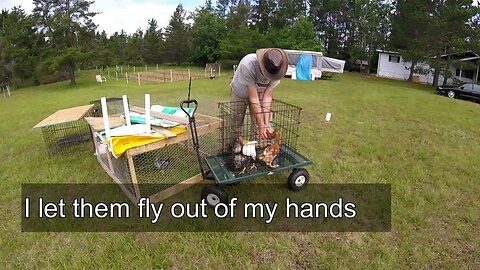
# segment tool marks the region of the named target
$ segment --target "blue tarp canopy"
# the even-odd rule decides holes
[[[298,61],[296,67],[296,79],[299,80],[311,80],[311,71],[313,59],[312,55],[305,55],[303,54],[299,56]]]

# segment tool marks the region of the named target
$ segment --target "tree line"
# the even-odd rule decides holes
[[[480,46],[479,8],[469,0],[400,0],[396,1],[370,0],[218,0],[214,3],[208,0],[192,12],[187,12],[182,5],[178,5],[165,28],[160,28],[155,18],[149,19],[145,29],[139,29],[134,33],[127,33],[122,29],[109,36],[104,32],[99,32],[92,19],[97,13],[90,9],[93,0],[33,0],[34,8],[30,15],[18,6],[0,13],[0,85],[11,84],[18,86],[43,83],[67,78],[75,85],[75,72],[81,68],[94,68],[98,66],[165,64],[190,64],[203,65],[209,62],[220,62],[226,66],[236,64],[244,55],[263,47],[276,47],[291,49],[320,51],[329,56],[346,60],[348,69],[355,69],[359,63],[375,64],[378,56],[377,50],[396,50],[413,63],[410,69],[412,78],[414,72],[422,72],[415,66],[421,62],[427,62],[433,67],[437,84],[439,75],[451,76],[447,67],[452,60],[441,61],[439,56],[468,51],[477,51]]]

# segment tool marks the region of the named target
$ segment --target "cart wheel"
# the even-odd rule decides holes
[[[209,180],[215,180],[215,178],[212,171],[211,170],[208,170],[204,171],[205,178]]]
[[[288,186],[290,190],[294,191],[298,191],[302,189],[308,184],[309,178],[309,174],[307,170],[305,169],[294,169],[288,178]]]
[[[219,203],[221,202],[223,203],[227,203],[228,201],[228,196],[224,190],[220,186],[214,185],[208,185],[203,188],[201,195],[202,199],[204,199],[208,206],[213,207]]]

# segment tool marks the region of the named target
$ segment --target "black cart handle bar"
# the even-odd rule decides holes
[[[198,102],[195,100],[185,100],[180,103],[180,107],[182,110],[182,111],[186,113],[186,115],[190,118],[194,117],[196,111],[198,106]],[[196,106],[192,109],[194,109],[191,115],[184,109],[184,105],[187,105],[187,108],[189,108],[189,105],[193,103]]]

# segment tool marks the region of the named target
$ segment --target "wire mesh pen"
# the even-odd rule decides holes
[[[235,158],[238,154],[235,149],[238,139],[242,138],[244,142],[256,141],[255,147],[258,151],[275,143],[275,137],[268,140],[261,140],[258,131],[258,126],[256,123],[257,114],[252,111],[252,105],[247,102],[240,101],[238,102],[224,102],[218,104],[219,112],[219,117],[222,121],[219,138],[220,138],[221,151],[226,163],[236,176],[240,176],[239,171],[244,169],[239,167]],[[279,100],[273,100],[271,104],[267,104],[259,105],[260,112],[256,113],[264,117],[268,114],[269,121],[268,125],[281,135],[281,143],[283,150],[275,160],[275,166],[285,166],[290,164],[289,160],[285,158],[295,150],[299,135],[298,130],[300,122],[300,118],[301,108]],[[246,170],[240,175],[246,175],[269,169],[270,167],[263,163],[256,160],[256,171]]]
[[[117,158],[112,155],[108,145],[97,133],[103,130],[102,118],[87,118],[94,135],[95,154],[98,161],[107,174],[122,188],[125,193],[133,202],[137,202],[141,197],[148,197],[153,202],[161,201],[183,190],[196,183],[200,182],[203,178],[198,166],[197,156],[191,141],[190,131],[176,136],[168,137],[162,140],[126,150],[124,154]],[[197,130],[202,148],[201,157],[205,156],[218,151],[217,131],[219,127],[219,118],[198,114]],[[116,122],[120,125],[124,125],[124,120],[117,115],[111,115],[111,122]],[[153,127],[153,129],[161,130],[161,128]]]
[[[298,152],[296,146],[299,136],[299,129],[301,108],[279,100],[273,100],[271,104],[251,104],[247,102],[224,102],[218,104],[220,124],[219,141],[219,150],[217,154],[205,156],[205,161],[216,184],[207,186],[202,191],[202,198],[212,207],[221,202],[226,203],[229,199],[223,187],[224,185],[238,183],[290,170],[292,171],[288,178],[287,184],[290,190],[296,191],[303,189],[309,182],[309,172],[301,167],[309,165],[313,162]],[[263,132],[263,137],[259,132],[261,128],[255,123],[259,121],[264,123],[265,127],[271,126],[271,134]]]

